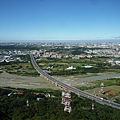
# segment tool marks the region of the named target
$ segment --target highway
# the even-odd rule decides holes
[[[114,108],[120,109],[120,104],[114,102],[109,100],[104,99],[92,94],[82,91],[76,88],[65,84],[59,81],[51,76],[45,72],[38,66],[34,57],[32,54],[30,54],[31,62],[36,71],[42,76],[46,78],[46,79],[50,81],[56,85],[62,88],[67,88],[72,92],[78,95],[82,96],[86,98],[88,98],[92,100],[94,100],[99,103],[101,104],[110,106]]]

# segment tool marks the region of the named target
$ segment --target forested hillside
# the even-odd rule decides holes
[[[44,89],[36,90],[18,89],[10,88],[0,88],[0,120],[119,120],[120,116],[120,110],[115,109],[104,105],[101,105],[95,102],[85,98],[79,97],[72,93],[71,92],[72,99],[71,103],[72,111],[71,113],[65,112],[64,111],[64,105],[61,104],[61,91],[57,90],[48,90]],[[92,103],[94,103],[94,110],[92,110]],[[48,93],[50,94],[50,97],[47,97]],[[28,101],[28,106],[27,103],[27,99]]]

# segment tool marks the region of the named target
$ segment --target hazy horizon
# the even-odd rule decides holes
[[[7,41],[3,40],[0,40],[0,43],[18,43],[22,42],[20,43],[33,42],[37,42],[35,43],[39,42],[44,43],[42,42],[55,43],[59,43],[70,42],[74,43],[72,42],[86,42],[84,43],[88,42],[95,43],[99,43],[112,42],[120,42],[120,40],[5,40]]]

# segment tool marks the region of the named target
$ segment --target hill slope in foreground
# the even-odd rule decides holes
[[[16,88],[18,89],[12,88],[7,88],[0,88],[0,120],[119,120],[120,116],[120,111],[116,109],[109,107],[110,106],[101,105],[95,102],[85,98],[76,96],[75,94],[71,93],[71,99],[72,99],[71,103],[72,111],[71,113],[65,112],[64,111],[64,105],[61,104],[61,91],[59,90],[43,89],[35,90]],[[92,110],[92,105],[94,102],[94,110]],[[50,97],[45,96],[49,93],[50,95]],[[29,105],[27,105],[27,100],[28,102]],[[38,99],[39,97],[39,101]]]

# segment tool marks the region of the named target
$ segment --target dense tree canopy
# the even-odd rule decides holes
[[[61,91],[47,90],[30,90],[22,89],[4,88],[0,88],[0,120],[119,120],[120,116],[120,111],[116,109],[103,105],[101,105],[95,102],[85,98],[79,97],[72,93],[71,92],[72,97],[71,108],[72,106],[72,111],[73,112],[69,113],[63,111],[64,107],[65,106],[61,104]],[[46,93],[50,93],[51,95],[51,97],[47,98],[45,96]],[[95,108],[93,111],[92,108],[92,103],[94,103]],[[26,105],[26,100],[29,100],[29,106]],[[37,97],[41,98],[40,101],[37,101],[36,98],[39,98]],[[24,93],[22,94],[18,94],[18,92]],[[11,95],[9,96],[7,95],[11,93]]]

